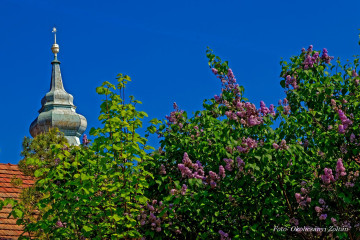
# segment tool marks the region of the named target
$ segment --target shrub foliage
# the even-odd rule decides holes
[[[90,130],[95,139],[91,145],[85,136],[82,146],[70,147],[59,142],[43,153],[31,156],[26,153],[31,147],[25,147],[26,165],[33,166],[33,174],[38,180],[35,186],[40,199],[35,204],[37,209],[43,212],[42,218],[35,222],[27,223],[24,219],[21,204],[11,200],[2,201],[0,206],[10,203],[15,207],[12,213],[27,230],[40,232],[49,238],[84,239],[128,239],[132,238],[167,239],[320,239],[328,238],[355,239],[360,238],[360,204],[359,163],[360,125],[359,59],[344,64],[328,55],[328,50],[317,51],[311,46],[286,62],[282,60],[281,85],[285,90],[286,98],[268,106],[261,100],[259,109],[244,97],[244,87],[238,84],[232,69],[208,48],[207,53],[211,70],[221,84],[221,93],[203,102],[203,109],[190,116],[175,103],[173,111],[163,120],[153,119],[145,137],[141,137],[138,132],[146,113],[135,110],[135,105],[141,103],[130,96],[129,104],[125,103],[125,87],[130,78],[119,74],[116,87],[107,81],[96,91],[104,97],[99,118],[104,127]],[[157,134],[160,139],[160,149],[149,153],[152,148],[146,145],[148,134]]]

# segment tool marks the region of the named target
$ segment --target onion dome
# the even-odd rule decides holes
[[[60,63],[57,59],[57,55],[59,51],[59,46],[56,42],[56,27],[53,30],[55,41],[51,49],[54,54],[54,59],[51,63],[52,67],[50,90],[41,100],[42,107],[39,111],[39,116],[34,120],[30,126],[30,133],[32,137],[34,137],[41,133],[47,132],[51,128],[58,128],[62,133],[63,131],[65,137],[71,145],[80,145],[79,137],[86,131],[87,123],[85,117],[75,112],[76,107],[73,103],[73,96],[65,91],[63,84],[60,68]]]

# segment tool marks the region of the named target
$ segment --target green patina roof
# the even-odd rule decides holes
[[[76,107],[73,103],[73,96],[65,91],[63,84],[60,68],[60,63],[57,59],[57,54],[59,51],[59,46],[57,45],[56,40],[52,48],[55,58],[51,63],[52,65],[52,70],[50,90],[41,100],[42,107],[39,111],[39,116],[34,120],[30,126],[30,134],[34,137],[39,134],[47,131],[51,128],[58,128],[65,136],[72,145],[80,145],[79,137],[86,131],[87,123],[85,117],[75,112]]]

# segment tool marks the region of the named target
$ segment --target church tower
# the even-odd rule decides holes
[[[56,28],[53,28],[54,38],[54,43],[51,48],[54,55],[54,60],[51,62],[52,66],[52,70],[50,87],[50,91],[42,98],[41,103],[42,107],[39,111],[39,116],[30,124],[30,133],[32,137],[34,137],[41,133],[46,132],[51,128],[58,128],[64,135],[71,145],[80,145],[79,137],[86,131],[87,123],[85,117],[75,112],[76,107],[73,103],[73,96],[65,91],[62,80],[60,68],[60,61],[58,61],[57,56],[59,50],[59,46],[56,42]]]

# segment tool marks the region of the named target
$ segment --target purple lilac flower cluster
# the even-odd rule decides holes
[[[326,220],[327,216],[328,215],[323,212],[329,207],[326,204],[325,200],[321,198],[320,197],[319,201],[318,201],[321,206],[322,207],[318,206],[315,206],[315,210],[317,214],[318,215],[320,220]]]
[[[355,78],[359,76],[355,69],[353,69],[352,72],[352,77],[356,77]]]
[[[331,169],[329,168],[324,168],[324,175],[321,175],[321,179],[325,185],[327,185],[331,183],[331,182],[335,182],[335,178],[334,177]]]
[[[228,69],[228,73],[225,75],[221,73],[219,73],[217,69],[213,68],[212,67],[212,72],[220,79],[222,84],[225,88],[222,90],[228,90],[232,91],[236,94],[240,93],[239,92],[238,87],[240,86],[236,83],[236,79],[231,68]]]
[[[225,231],[219,230],[219,232],[217,233],[219,233],[221,238],[219,239],[224,240],[231,240],[231,237],[230,239],[229,234],[224,232]]]
[[[63,222],[59,220],[56,222],[56,228],[65,228],[67,224],[68,223]]]
[[[322,61],[329,65],[331,61],[334,57],[328,55],[328,50],[325,48],[323,49],[321,58],[319,55],[319,54],[320,53],[315,51],[313,54],[313,47],[314,46],[310,45],[306,52],[305,59],[303,63],[304,69],[306,70],[313,67],[314,65],[320,63],[320,61]],[[305,52],[303,49],[302,51],[305,53]]]
[[[276,115],[274,106],[272,103],[268,109],[263,101],[260,102],[260,107],[259,111],[262,115],[263,116],[267,116],[265,115],[269,114],[273,116],[275,116]]]
[[[242,125],[251,127],[254,126],[259,125],[263,123],[263,120],[259,113],[262,110],[258,111],[255,106],[255,105],[249,102],[241,102],[240,99],[236,99],[238,100],[234,102],[235,108],[235,110],[229,110],[225,112],[225,115],[230,119],[239,121]],[[228,104],[227,108],[231,108],[230,104]],[[271,111],[266,108],[267,110],[263,109],[270,112]]]
[[[353,172],[354,171],[350,171],[348,176],[347,178],[347,182],[345,184],[346,187],[351,188],[355,186],[355,183],[357,179],[359,176],[359,171]]]
[[[166,115],[166,119],[169,121],[168,124],[168,125],[173,124],[177,125],[181,128],[183,127],[183,123],[180,122],[184,119],[183,112],[184,114],[184,111],[179,109],[176,103],[174,101],[173,105],[174,111],[170,113],[170,116]]]
[[[350,142],[352,143],[357,142],[356,139],[356,135],[355,137],[354,133],[351,133],[350,138]]]
[[[233,169],[234,165],[234,161],[233,159],[229,159],[225,158],[222,160],[226,163],[225,168],[227,170],[231,172]],[[239,157],[236,158],[237,166],[240,172],[242,172],[245,165],[245,162]]]
[[[324,175],[320,175],[321,179],[325,185],[329,185],[331,182],[335,182],[337,180],[341,177],[346,176],[347,174],[344,167],[343,162],[341,158],[339,158],[337,162],[336,170],[336,174],[334,178],[334,176],[331,169],[329,168],[324,168]],[[351,186],[351,182],[350,180],[350,184]]]
[[[185,151],[183,158],[183,163],[177,165],[181,173],[183,178],[190,178],[188,179],[195,178],[203,180],[203,184],[208,185],[212,188],[216,188],[220,180],[226,178],[226,171],[224,170],[232,171],[234,166],[234,160],[230,159],[223,159],[226,164],[224,168],[223,164],[219,166],[219,170],[218,174],[215,172],[209,170],[208,175],[205,175],[202,164],[198,161],[193,164],[187,153]],[[245,144],[249,149],[257,146],[256,141],[249,138],[244,140]],[[245,163],[239,156],[236,159],[239,172],[243,171]],[[184,183],[180,191],[181,194],[184,195],[186,194],[187,187]],[[171,189],[170,192],[171,196],[179,193],[179,191],[175,189]]]
[[[303,187],[301,189],[301,193],[295,193],[295,198],[301,209],[304,209],[307,205],[311,203],[311,199],[308,195],[309,192],[308,189],[304,188],[304,187],[306,183],[301,185],[303,185]]]
[[[220,179],[220,178],[215,172],[211,171],[209,171],[209,176],[205,176],[205,175],[202,164],[198,161],[196,163],[192,163],[192,162],[187,153],[185,151],[183,158],[182,164],[178,164],[178,169],[179,169],[181,173],[183,178],[193,178],[202,179],[204,184],[210,184],[211,187],[214,188],[217,186],[216,181]],[[219,174],[223,179],[225,176],[225,170],[223,166],[219,166]],[[187,187],[185,184],[184,184],[181,190],[181,195],[185,195]],[[178,191],[175,189],[171,189],[170,193],[171,195],[175,195]]]
[[[332,107],[335,111],[338,111],[339,110],[336,103],[335,99],[331,99],[331,103],[330,103]]]
[[[239,157],[236,158],[237,162],[237,165],[239,169],[240,172],[242,172],[244,168],[245,164],[245,162]]]
[[[340,108],[338,111],[339,117],[342,123],[343,124],[340,124],[338,128],[338,132],[341,134],[345,134],[345,132],[348,127],[348,126],[352,124],[352,121],[351,120],[347,118],[343,111]]]
[[[231,171],[233,170],[232,166],[233,167],[234,160],[225,158],[222,160],[226,163],[225,168],[226,170]]]
[[[152,230],[158,232],[162,231],[161,224],[162,222],[166,220],[170,220],[166,217],[168,217],[168,213],[166,212],[161,216],[163,217],[158,217],[154,214],[158,214],[162,212],[165,208],[161,200],[158,204],[158,200],[154,200],[150,203],[152,204],[148,203],[147,204],[146,208],[142,207],[140,211],[140,215],[137,216],[137,220],[140,221],[140,226],[149,225],[151,229]],[[169,224],[171,223],[170,221]]]
[[[215,188],[217,185],[216,181],[217,182],[219,179],[220,181],[220,178],[215,172],[211,171],[209,171],[209,176],[205,178],[204,179],[207,184],[210,184],[211,188]]]
[[[285,139],[281,140],[280,145],[278,145],[278,144],[274,142],[273,145],[274,149],[279,150],[287,150],[289,147],[287,144]]]
[[[187,188],[186,184],[183,184],[183,185],[181,189],[181,195],[185,195],[187,190]]]
[[[88,139],[86,134],[84,134],[82,140],[82,142],[83,146],[87,146],[90,142]]]
[[[192,162],[187,153],[185,151],[183,158],[182,164],[178,164],[178,167],[181,172],[183,178],[187,177],[189,178],[193,178],[202,179],[205,177],[203,167],[199,161],[195,162],[197,163],[192,163]]]
[[[256,140],[249,137],[245,139],[244,137],[243,137],[241,146],[238,146],[236,147],[239,152],[242,153],[247,153],[252,149],[257,147],[257,142]]]
[[[358,76],[359,76],[355,69],[353,69],[352,72],[352,77],[356,78],[355,79],[355,82],[356,86],[359,85],[360,78],[359,80]]]
[[[191,137],[193,139],[195,139],[195,136],[198,137],[203,133],[203,129],[200,129],[200,131],[198,126],[194,126],[195,134],[192,134]]]
[[[285,80],[285,84],[288,89],[290,84],[294,89],[298,89],[300,87],[297,84],[296,78],[293,76],[287,75]]]
[[[310,45],[307,51],[304,62],[303,61],[304,68],[305,70],[310,68],[314,66],[314,64],[319,62],[320,61],[319,54],[320,53],[316,52],[312,55],[311,55],[313,51],[313,47],[314,46]]]
[[[221,178],[225,178],[226,174],[225,173],[225,169],[221,164],[219,167],[219,175]]]
[[[232,91],[236,96],[234,102],[229,102],[223,99],[223,95],[217,96],[216,94],[214,97],[215,101],[220,104],[224,104],[229,110],[225,112],[225,115],[231,120],[239,121],[242,125],[251,127],[262,124],[263,122],[262,116],[265,116],[268,114],[275,116],[275,112],[274,105],[270,105],[268,109],[263,101],[261,101],[259,110],[257,110],[255,105],[249,102],[242,102],[240,97],[238,95],[239,93],[238,84],[236,84],[236,80],[232,70],[228,68],[228,72],[226,76],[219,74],[218,70],[212,67],[212,72],[220,79],[225,87],[224,91]]]
[[[282,112],[286,115],[289,115],[290,113],[290,105],[288,104],[288,100],[285,98],[284,97],[283,104],[284,108],[284,112]]]
[[[166,170],[164,165],[162,163],[160,167],[160,172],[158,172],[162,175],[166,175]]]
[[[328,54],[328,50],[325,48],[324,47],[321,58],[326,64],[330,64],[331,60],[335,58],[333,56],[329,56]]]
[[[289,223],[294,225],[297,226],[299,225],[299,220],[294,217],[290,219],[289,222]]]
[[[346,176],[346,174],[344,166],[341,158],[339,158],[337,162],[336,171],[336,173],[335,180],[339,179],[340,176]]]
[[[281,98],[278,102],[278,105],[282,106],[281,105],[285,108],[284,109],[283,114],[288,115],[290,114],[290,106],[288,105],[288,101],[285,97],[282,102]]]

